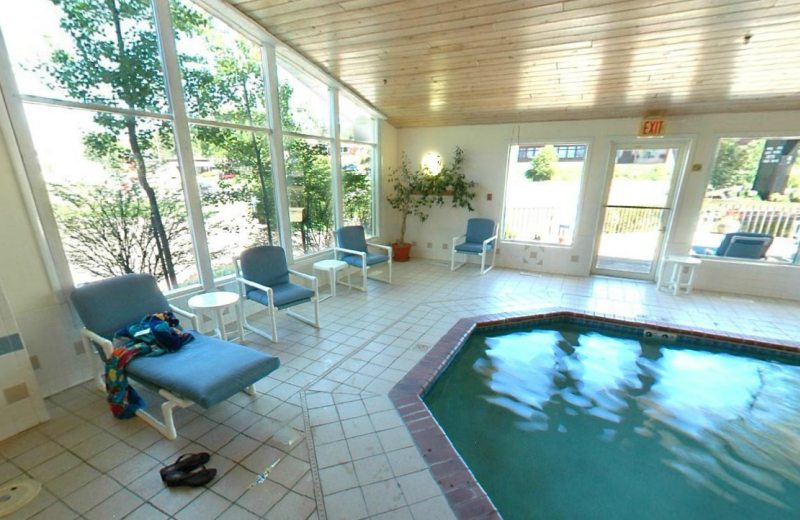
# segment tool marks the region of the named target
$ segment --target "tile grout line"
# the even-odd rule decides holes
[[[418,305],[408,311],[391,323],[365,340],[362,344],[333,365],[327,370],[318,376],[300,389],[300,398],[306,436],[306,440],[309,453],[309,463],[311,467],[312,479],[317,507],[317,513],[320,520],[327,520],[327,515],[325,507],[316,455],[306,397],[306,393],[310,388],[357,353],[363,350],[366,346],[417,309]],[[332,395],[337,392],[332,391],[328,392],[318,392]],[[357,394],[361,397],[365,389],[361,389],[362,391]],[[335,408],[335,401],[333,405]]]

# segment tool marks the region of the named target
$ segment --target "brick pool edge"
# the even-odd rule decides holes
[[[428,390],[443,372],[475,329],[515,323],[530,322],[551,318],[566,318],[585,319],[624,326],[645,327],[653,330],[783,352],[800,353],[800,343],[784,340],[776,340],[694,327],[678,327],[662,321],[635,318],[577,310],[559,307],[476,316],[459,320],[430,350],[405,377],[394,386],[389,395],[407,427],[447,500],[459,520],[503,520],[499,512],[435,419],[422,399]]]

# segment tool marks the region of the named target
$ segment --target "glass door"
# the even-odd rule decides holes
[[[593,273],[630,278],[653,280],[671,214],[676,182],[685,162],[686,143],[657,141],[652,143],[617,143],[612,147],[611,178],[602,214],[602,226],[593,266]]]

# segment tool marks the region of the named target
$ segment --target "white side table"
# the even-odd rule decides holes
[[[189,299],[188,306],[201,315],[203,311],[213,311],[214,317],[217,325],[215,331],[220,339],[227,341],[228,339],[224,324],[222,312],[224,308],[233,306],[235,312],[239,337],[238,336],[239,343],[244,344],[244,333],[242,323],[241,309],[238,303],[241,297],[236,293],[224,291],[219,291],[200,294]]]
[[[343,261],[332,259],[325,260],[314,263],[313,268],[315,276],[317,270],[328,272],[331,288],[331,294],[324,297],[325,298],[320,298],[320,301],[336,296],[336,283],[339,271],[347,269],[349,265]],[[350,272],[348,269],[348,285],[350,285]]]
[[[661,272],[659,276],[658,289],[667,288],[673,291],[673,295],[677,295],[682,291],[687,295],[691,293],[696,269],[702,262],[699,258],[688,256],[666,256],[662,263]],[[672,264],[672,271],[668,280],[665,280],[667,271],[669,264]]]

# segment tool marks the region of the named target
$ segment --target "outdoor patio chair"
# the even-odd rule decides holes
[[[737,232],[726,234],[716,252],[716,256],[752,259],[760,259],[765,258],[768,250],[773,243],[774,237],[768,234],[761,233]]]
[[[276,246],[260,246],[245,250],[241,255],[233,258],[239,290],[241,297],[240,301],[243,327],[274,342],[278,342],[277,325],[277,311],[310,302],[314,304],[314,320],[287,309],[286,314],[320,329],[318,281],[316,277],[288,269],[284,248]],[[244,307],[246,299],[267,306],[271,321],[271,335],[248,322]],[[313,289],[292,283],[289,275],[310,281]]]
[[[337,229],[336,234],[336,245],[333,250],[336,258],[347,263],[351,266],[362,271],[362,287],[350,287],[367,292],[367,281],[369,268],[380,264],[388,263],[388,281],[375,278],[372,279],[392,284],[392,262],[393,252],[391,247],[367,242],[365,236],[365,229],[361,226],[348,226]],[[386,255],[374,253],[368,251],[369,246],[386,251]]]
[[[255,383],[280,367],[279,358],[246,347],[204,335],[194,330],[186,330],[195,338],[176,352],[154,357],[138,357],[127,363],[126,372],[129,378],[158,393],[166,400],[161,406],[163,422],[141,409],[135,414],[170,440],[176,439],[177,434],[173,418],[173,408],[178,407],[185,408],[194,404],[207,408],[226,400],[241,391],[255,396]],[[84,325],[81,334],[97,387],[105,391],[103,373],[97,363],[97,355],[105,362],[113,354],[112,338],[118,330],[133,325],[147,315],[172,310],[175,314],[190,319],[194,329],[198,329],[197,316],[171,305],[160,290],[153,276],[146,274],[131,274],[82,285],[71,293],[71,300]]]
[[[463,266],[467,263],[468,259],[466,255],[477,255],[481,257],[481,265],[480,274],[482,275],[488,272],[494,267],[496,255],[497,240],[500,226],[490,219],[478,218],[468,219],[467,230],[466,234],[453,238],[451,254],[451,272]],[[465,261],[456,266],[455,257],[457,253],[464,255]],[[491,266],[485,268],[486,258],[490,250],[492,254]],[[459,240],[465,240],[459,244]]]

